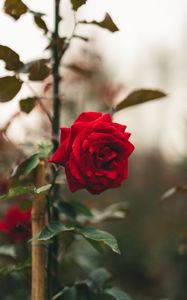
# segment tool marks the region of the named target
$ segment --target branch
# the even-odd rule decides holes
[[[50,98],[39,96],[37,93],[30,84],[30,82],[28,81],[23,82],[25,83],[30,90],[34,95],[35,96],[36,96],[38,104],[39,104],[41,108],[47,116],[51,124],[52,122],[52,118],[50,114],[47,109],[46,109],[44,104],[42,103],[41,99],[47,98],[48,99]]]

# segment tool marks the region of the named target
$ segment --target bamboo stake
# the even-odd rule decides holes
[[[45,249],[41,241],[32,240],[32,300],[45,300]],[[33,201],[32,212],[32,237],[36,236],[43,228],[45,224],[45,213],[46,205],[44,195],[36,195]],[[45,165],[44,161],[40,161],[40,162],[36,170],[36,175],[35,184],[37,188],[43,186],[45,183]]]

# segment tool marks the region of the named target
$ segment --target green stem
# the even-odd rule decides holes
[[[61,104],[59,94],[59,87],[60,77],[59,70],[60,62],[60,58],[58,46],[58,43],[54,43],[54,45],[52,49],[53,65],[53,71],[52,69],[53,77],[53,111],[52,126],[53,142],[55,147],[54,152],[58,146],[58,138],[60,122],[60,108]],[[55,0],[55,27],[53,35],[53,39],[54,41],[58,39],[59,37],[59,28],[60,16],[59,14],[60,0]]]
[[[52,54],[53,66],[52,70],[53,80],[53,106],[52,129],[52,138],[54,146],[54,152],[58,146],[58,141],[60,122],[60,117],[61,105],[59,89],[60,77],[59,71],[60,63],[60,57],[59,53],[58,44],[54,43],[52,50]],[[47,281],[48,292],[47,293],[47,299],[50,300],[55,293],[58,289],[58,263],[57,259],[58,255],[58,239],[55,237],[52,242],[49,246],[48,252],[47,275],[48,276]],[[57,222],[59,218],[57,209],[53,205],[57,198],[59,194],[59,187],[53,182],[53,188],[51,192],[50,202],[49,204],[48,213],[49,219]],[[52,35],[53,42],[59,38],[59,23],[61,19],[59,12],[60,4],[60,0],[55,0],[55,22],[54,31]],[[55,172],[52,168],[53,178],[55,178]]]

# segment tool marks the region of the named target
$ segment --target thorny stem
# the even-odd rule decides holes
[[[54,43],[52,50],[53,68],[52,66],[53,86],[53,106],[52,129],[52,138],[54,147],[54,151],[58,148],[58,144],[57,138],[59,134],[60,120],[60,107],[61,105],[59,89],[60,76],[59,72],[60,60],[58,45]],[[48,288],[47,299],[50,300],[55,293],[58,288],[58,264],[57,260],[58,252],[58,241],[57,237],[55,237],[52,244],[49,245],[48,256],[47,271],[48,269],[47,280]],[[48,208],[48,218],[57,221],[58,219],[58,213],[57,209],[53,205],[59,193],[59,187],[55,183],[55,178],[53,184],[53,188],[51,191],[51,197]],[[60,4],[60,0],[55,0],[55,22],[54,31],[52,35],[52,40],[57,40],[59,37],[59,23],[61,19],[59,13]],[[56,171],[52,170],[54,179],[56,176]]]
[[[59,53],[58,46],[55,42],[52,49],[53,65],[52,73],[53,77],[53,109],[52,128],[53,140],[55,148],[55,151],[58,146],[56,139],[59,133],[60,121],[60,106],[59,87],[60,77],[59,70],[60,58]],[[60,17],[59,12],[60,0],[55,0],[55,27],[53,35],[53,39],[55,40],[59,38],[59,27]]]
[[[68,46],[62,54],[59,51],[58,43],[54,43],[52,50],[52,55],[53,65],[52,69],[53,83],[53,106],[52,129],[52,137],[54,148],[54,152],[58,146],[58,140],[60,123],[61,99],[59,85],[61,79],[59,70],[60,64],[62,57],[69,46],[70,42],[74,36],[77,24],[75,12],[74,14],[74,25],[71,36],[67,39],[68,41]],[[52,296],[55,294],[58,289],[58,264],[57,260],[58,254],[58,242],[57,237],[55,237],[52,244],[49,245],[48,255],[47,272],[48,276],[47,281],[48,290],[47,295],[47,300],[51,300]],[[52,169],[53,178],[52,183],[52,187],[49,193],[48,198],[48,219],[50,223],[50,220],[57,221],[59,218],[57,209],[54,205],[54,201],[58,201],[59,190],[59,186],[54,183],[58,174],[58,170]],[[52,40],[59,40],[59,23],[61,19],[59,13],[60,4],[60,0],[55,0],[55,26],[54,31],[52,35]]]
[[[51,196],[53,192],[53,188],[55,184],[56,179],[59,173],[59,169],[54,169],[53,174],[52,182],[51,183],[51,187],[48,193],[47,198],[47,208],[48,220],[50,223],[51,219],[51,208],[50,203],[51,205],[50,201],[51,203]]]

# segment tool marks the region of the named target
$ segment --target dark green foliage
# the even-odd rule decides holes
[[[85,205],[79,201],[72,200],[71,203],[72,206],[75,211],[76,215],[83,215],[89,217],[93,216],[92,215],[92,213],[90,209]]]
[[[30,269],[31,267],[31,260],[29,259],[28,258],[25,262],[19,263],[15,265],[12,265],[11,263],[11,265],[7,267],[8,266],[0,268],[0,276],[5,275],[7,275],[14,272],[18,272],[22,271],[26,269]]]
[[[27,68],[26,71],[27,72],[29,73],[29,79],[32,81],[41,81],[48,77],[50,73],[50,69],[47,65],[47,60],[43,59],[39,59],[41,60],[32,61],[34,62],[29,63]]]
[[[88,220],[93,216],[91,211],[87,206],[82,203],[78,201],[73,201],[73,200],[69,202],[62,201],[57,203],[55,203],[55,207],[58,209],[59,213],[63,214],[64,215],[66,219],[70,220],[74,220],[74,221],[83,217],[85,221],[85,219],[89,219]]]
[[[36,238],[39,240],[47,241],[51,239],[53,237],[65,231],[70,231],[73,233],[81,235],[93,245],[97,245],[102,247],[105,246],[109,247],[110,249],[119,254],[120,254],[120,252],[116,239],[110,233],[94,228],[89,227],[71,226],[66,226],[61,222],[52,222],[47,225],[44,228],[41,232]]]
[[[94,228],[82,227],[84,228],[79,228],[78,227],[77,232],[84,236],[87,240],[92,242],[93,241],[99,245],[103,246],[101,245],[107,246],[117,253],[120,254],[120,251],[116,240],[114,237],[114,236],[107,232]]]
[[[22,162],[14,171],[13,176],[18,178],[21,179],[22,179],[28,175],[36,168],[40,161],[38,152],[35,154],[34,154]]]
[[[2,59],[5,63],[5,67],[7,70],[14,71],[19,71],[22,66],[23,68],[23,62],[21,62],[19,56],[15,51],[8,47],[3,45],[0,45],[0,59]]]
[[[105,290],[106,293],[112,296],[114,296],[112,297],[116,300],[132,300],[132,298],[123,291],[120,289],[116,287],[111,287],[113,288],[109,288]]]
[[[73,10],[77,11],[79,7],[80,7],[85,4],[86,4],[87,0],[71,0],[71,2]]]
[[[48,28],[45,22],[42,17],[36,14],[35,16],[34,14],[34,21],[37,26],[44,31],[45,34],[49,33],[48,32]]]
[[[46,185],[39,188],[37,188],[34,186],[22,187],[24,186],[17,186],[13,188],[10,188],[8,193],[5,194],[0,196],[0,201],[13,199],[19,196],[25,195],[28,194],[34,195],[35,194],[42,194],[46,192],[50,189],[51,185],[49,184],[50,185]]]
[[[105,286],[106,282],[108,282],[111,277],[111,275],[107,270],[103,268],[100,268],[95,270],[89,275],[88,280],[87,278],[89,284],[92,288],[92,289],[97,291],[97,290],[101,291]]]
[[[5,13],[9,15],[16,20],[20,18],[20,16],[24,14],[28,11],[28,7],[20,0],[5,0],[4,7],[4,9]]]
[[[19,79],[14,76],[7,76],[5,77],[1,77],[0,80],[0,102],[5,102],[13,99],[17,94],[20,90],[23,82]]]
[[[21,111],[27,113],[27,114],[31,112],[34,108],[36,105],[37,101],[37,97],[29,97],[27,98],[21,99],[19,103]]]
[[[137,90],[128,95],[125,99],[116,106],[116,111],[118,111],[125,108],[140,104],[153,100],[155,100],[166,96],[167,95],[163,92],[157,90],[153,90],[142,89],[138,90]]]
[[[51,299],[53,300],[59,299],[68,300],[122,300],[132,300],[127,294],[120,289],[115,287],[108,287],[110,286],[110,282],[111,277],[107,270],[100,268],[101,269],[97,269],[90,274],[87,279],[86,279],[82,281],[77,281],[75,285],[71,286],[67,286],[65,287],[58,293]]]
[[[72,227],[68,227],[63,224],[64,223],[58,222],[52,222],[50,223],[44,227],[44,228],[41,232],[36,238],[38,240],[47,241],[49,240],[60,233],[68,231],[72,231],[75,229]]]
[[[113,21],[109,14],[107,13],[104,18],[103,21],[99,22],[95,21],[87,22],[89,21],[79,21],[79,23],[84,24],[89,24],[96,25],[100,27],[108,30],[112,32],[115,32],[119,30],[118,28]]]
[[[75,220],[76,218],[76,213],[72,205],[70,204],[72,203],[64,202],[65,201],[57,203],[56,202],[55,206],[58,210],[58,211],[66,216],[66,218],[70,219],[71,220]]]

